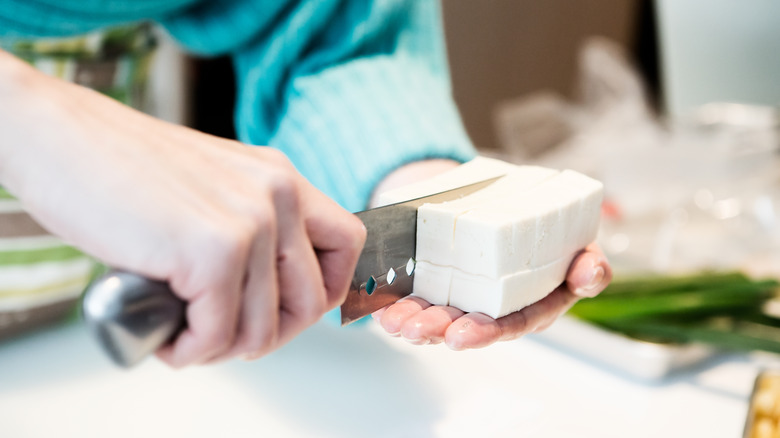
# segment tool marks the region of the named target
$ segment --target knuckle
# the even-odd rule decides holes
[[[172,289],[181,297],[187,300],[192,300],[209,293],[223,289],[247,262],[251,252],[253,235],[248,225],[239,221],[224,220],[219,223],[201,223],[183,233],[180,238],[181,243],[175,255],[174,268],[169,280]]]
[[[204,332],[201,337],[201,349],[204,355],[212,355],[227,350],[233,342],[234,338],[234,334],[225,328],[221,327]]]
[[[225,287],[226,275],[236,275],[238,269],[246,264],[252,248],[252,235],[247,226],[239,222],[227,221],[220,226],[202,227],[194,233],[190,234],[187,244],[182,246],[180,254],[181,266],[177,275],[172,278],[172,285],[173,289],[182,293],[184,298],[191,299],[211,291]]]
[[[354,214],[344,214],[338,218],[339,223],[338,230],[339,236],[341,241],[345,242],[344,247],[351,248],[358,251],[363,247],[367,237],[367,231],[365,226],[361,220]]]
[[[323,314],[327,311],[326,293],[322,289],[310,294],[310,299],[306,300],[296,307],[292,313],[294,313],[296,318],[307,325],[309,325],[319,320]]]
[[[340,248],[357,257],[366,242],[367,236],[367,230],[364,224],[356,215],[347,213],[334,218],[332,224],[334,224],[333,231],[338,239]]]
[[[269,171],[286,172],[295,172],[296,168],[290,159],[281,151],[272,147],[262,146],[264,147],[256,147],[251,149],[251,153],[253,153],[255,158]]]
[[[283,276],[282,271],[286,270],[285,266],[289,266],[290,263],[295,263],[296,261],[295,253],[294,249],[288,246],[282,246],[277,249],[276,254],[276,260],[277,266],[280,271],[279,274]]]
[[[246,234],[245,238],[250,241],[254,239],[258,234],[264,234],[273,233],[277,226],[277,218],[269,208],[259,203],[247,207],[249,211],[247,212],[246,217],[249,221],[242,227],[244,233]]]
[[[277,204],[281,201],[288,205],[297,207],[298,199],[299,198],[295,176],[288,172],[276,171],[269,175],[269,179],[268,183],[270,192],[272,197]]]
[[[499,324],[499,334],[498,339],[501,341],[507,341],[517,339],[530,332],[530,321],[525,309],[524,309],[506,316],[505,324]]]
[[[361,220],[355,215],[351,215],[350,220],[350,234],[353,239],[353,246],[357,248],[362,248],[365,243],[367,236],[367,231],[365,226]]]
[[[515,329],[515,338],[523,335],[530,332],[533,328],[532,325],[532,321],[525,309],[518,312]]]
[[[231,265],[245,258],[250,246],[252,238],[252,233],[247,226],[229,226],[225,224],[213,224],[201,237],[204,241],[203,246],[206,251],[219,256],[218,258]]]
[[[312,324],[318,320],[322,313],[317,312],[315,306],[304,306],[298,308],[294,311],[295,317],[297,321],[304,326],[308,326]]]
[[[327,290],[328,308],[337,306],[344,302],[348,294],[348,288],[332,288],[335,290]]]
[[[254,330],[245,334],[241,342],[241,350],[245,352],[252,357],[258,357],[267,353],[274,349],[275,345],[277,344],[278,334],[274,327],[269,327],[262,329]]]
[[[293,167],[292,163],[289,159],[284,153],[279,150],[272,147],[261,147],[256,149],[261,155],[264,160],[283,167],[288,169]]]

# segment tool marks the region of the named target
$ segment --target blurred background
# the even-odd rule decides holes
[[[580,170],[605,182],[610,210],[600,242],[618,268],[633,271],[681,272],[707,268],[748,268],[757,274],[775,270],[778,244],[776,174],[780,61],[780,32],[776,17],[780,7],[767,0],[760,0],[748,7],[727,1],[603,0],[533,2],[502,0],[479,4],[465,0],[444,1],[443,9],[454,95],[469,135],[482,153],[514,162]],[[233,137],[232,119],[233,89],[232,72],[229,59],[185,60],[187,110],[178,111],[187,123],[213,134]],[[163,99],[168,104],[182,99]]]
[[[254,436],[258,431],[275,436],[515,436],[520,429],[536,436],[624,437],[687,436],[780,436],[780,383],[769,372],[780,364],[780,325],[775,294],[780,273],[780,184],[777,165],[780,127],[780,4],[771,0],[546,0],[495,0],[488,2],[444,0],[443,10],[454,95],[469,135],[482,154],[518,163],[578,170],[605,182],[605,201],[598,240],[615,269],[616,285],[596,299],[583,301],[546,332],[483,350],[455,353],[439,347],[419,348],[397,342],[369,326],[344,330],[320,324],[284,349],[258,362],[173,372],[150,360],[128,374],[115,371],[77,321],[77,297],[97,263],[46,235],[20,249],[0,240],[0,272],[36,250],[50,255],[45,265],[28,267],[27,278],[45,278],[0,294],[0,419],[12,436],[103,436],[100,428],[122,426],[115,436],[133,436],[150,428],[162,434]],[[44,71],[90,86],[153,115],[223,137],[233,138],[234,73],[229,58],[195,58],[181,52],[158,28],[133,26],[69,41],[45,41],[6,47]],[[0,215],[18,212],[11,196],[0,191]],[[34,422],[32,411],[45,412],[50,422]]]

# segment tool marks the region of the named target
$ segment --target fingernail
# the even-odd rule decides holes
[[[586,285],[574,291],[576,295],[584,297],[592,297],[596,296],[599,291],[600,293],[599,287],[601,283],[604,278],[605,274],[604,268],[601,266],[597,266],[592,272],[592,276]]]
[[[462,345],[462,344],[451,339],[446,339],[445,342],[448,348],[454,351],[461,351],[465,349]]]
[[[414,345],[426,345],[431,341],[427,338],[423,337],[424,338],[420,338],[412,339],[404,338],[406,341]]]

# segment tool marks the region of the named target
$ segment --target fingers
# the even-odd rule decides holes
[[[401,330],[401,334],[405,339],[414,344],[420,345],[431,344],[438,344],[444,341],[446,332],[453,322],[464,315],[464,312],[456,308],[449,306],[431,306],[411,316],[404,324]]]
[[[433,306],[425,300],[417,297],[408,297],[372,314],[386,332],[394,336],[399,336],[416,345],[437,344],[445,340],[445,333],[450,325],[465,313],[457,308],[446,306]]]
[[[235,343],[229,351],[209,361],[213,363],[238,356],[242,356],[248,359],[253,359],[264,355],[276,345],[279,334],[279,292],[276,259],[277,238],[273,230],[259,233],[255,238],[250,256],[247,277],[244,283],[243,294],[237,337]]]
[[[401,330],[404,324],[410,317],[431,305],[425,300],[415,297],[407,297],[387,307],[378,314],[380,325],[390,334],[396,336],[401,334]]]
[[[595,244],[591,244],[581,253],[574,259],[567,274],[566,283],[569,289],[578,297],[593,297],[597,295],[606,288],[612,278],[612,270],[606,258],[600,248]]]
[[[354,273],[357,261],[366,239],[366,229],[362,222],[354,215],[349,213],[324,195],[307,184],[301,191],[302,206],[305,223],[306,232],[316,252],[327,297],[327,308],[331,309],[341,304],[345,298]]]
[[[483,348],[496,342],[516,339],[530,333],[538,332],[547,328],[581,298],[594,296],[601,292],[611,281],[612,271],[605,257],[596,244],[589,246],[574,259],[567,274],[566,282],[541,300],[525,308],[498,319],[494,319],[481,313],[466,313],[448,306],[433,306],[418,298],[404,299],[375,313],[374,318],[378,320],[384,329],[392,335],[401,336],[412,343],[422,345],[444,341],[452,350]]]
[[[243,295],[242,309],[236,344],[227,352],[211,361],[222,360],[236,356],[252,359],[260,357],[284,344],[316,321],[328,310],[341,303],[345,296],[365,238],[365,229],[360,221],[316,190],[296,174],[289,163],[274,151],[264,150],[262,158],[277,161],[276,169],[256,177],[259,192],[270,194],[269,204],[262,208],[245,207],[257,222],[263,223],[269,211],[273,213],[272,221],[257,231]],[[276,234],[276,241],[261,238],[266,234]]]
[[[225,329],[224,321],[235,320],[235,315],[215,315],[212,310],[216,306],[223,303],[215,303],[214,294],[210,294],[207,298],[189,303],[187,307],[186,316],[188,323],[188,328],[178,335],[174,342],[159,349],[156,354],[159,358],[173,368],[180,368],[192,364],[204,362],[214,355],[219,353],[225,346],[232,343],[233,329]]]
[[[229,350],[236,338],[236,330],[238,322],[243,275],[243,271],[235,267],[245,265],[248,252],[246,245],[247,240],[242,233],[212,226],[212,231],[204,233],[200,242],[195,242],[184,251],[188,255],[195,256],[203,252],[211,254],[218,263],[207,265],[193,263],[194,269],[190,272],[183,272],[169,279],[171,288],[183,299],[188,302],[186,312],[187,328],[170,344],[163,347],[157,351],[157,356],[172,367],[177,368],[196,363],[203,363]]]
[[[564,287],[559,287],[543,299],[527,307],[498,319],[494,319],[479,313],[470,313],[457,320],[446,332],[446,344],[456,350],[482,348],[499,341],[506,341],[516,339],[530,333],[538,332],[545,329],[551,324],[572,305],[578,299]]]
[[[195,296],[181,296],[188,301],[187,319],[189,328],[170,346],[161,349],[159,357],[177,367],[195,363],[212,363],[238,356],[250,359],[259,357],[280,346],[320,318],[328,308],[336,305],[341,293],[346,293],[347,283],[337,276],[331,299],[326,292],[324,277],[302,213],[300,188],[302,179],[281,165],[251,179],[248,183],[216,201],[217,206],[240,214],[219,220],[221,228],[238,231],[236,241],[247,248],[241,259],[213,266],[201,279],[205,284],[212,283],[215,276],[230,274],[233,283],[228,287],[221,283]],[[330,245],[332,264],[349,273],[353,272],[364,236],[361,223],[355,238],[338,240]],[[196,254],[209,254],[208,260],[221,260],[218,254],[197,248]],[[190,291],[199,284],[190,281],[179,290]],[[342,251],[343,241],[353,248]],[[338,272],[349,281],[351,275]],[[341,211],[350,220],[352,215]],[[327,238],[320,238],[328,244]]]
[[[297,190],[294,195],[286,190],[276,190],[275,201],[280,223],[279,247],[277,253],[277,268],[279,276],[280,299],[279,316],[279,344],[284,344],[307,327],[317,321],[328,308],[328,300],[321,270],[313,246],[313,242],[309,239],[301,212]]]
[[[327,308],[327,299],[320,269],[312,244],[308,239],[301,211],[297,182],[287,174],[279,172],[271,172],[261,177],[259,187],[272,198],[263,208],[249,209],[254,217],[254,225],[258,227],[255,233],[253,250],[248,267],[248,275],[243,294],[241,319],[239,324],[237,341],[230,351],[212,360],[212,362],[238,356],[248,359],[256,359],[281,346],[308,326],[317,321]]]
[[[538,332],[545,330],[577,301],[578,297],[574,295],[565,287],[561,286],[541,300],[523,309],[496,320],[501,330],[501,336],[499,340],[503,341],[508,340],[516,339],[526,334]]]
[[[516,339],[527,334],[544,330],[571,307],[579,299],[565,287],[561,286],[543,299],[519,311],[497,319],[478,312],[466,313],[456,308],[448,306],[432,306],[424,300],[415,297],[407,298],[374,313],[374,317],[389,334],[402,337],[409,342],[417,345],[436,344],[444,341],[449,348],[456,350],[483,348],[496,342]]]
[[[496,342],[501,336],[501,327],[496,320],[482,313],[469,313],[453,322],[445,333],[445,342],[447,346],[454,350],[461,350],[473,348],[481,348]]]

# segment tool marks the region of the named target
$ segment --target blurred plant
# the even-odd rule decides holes
[[[740,272],[719,273],[706,272],[687,276],[657,276],[616,280],[599,296],[578,302],[569,312],[573,316],[605,328],[640,340],[668,343],[704,343],[721,349],[750,351],[759,350],[780,353],[780,318],[775,310],[779,282],[773,279],[755,280]]]

